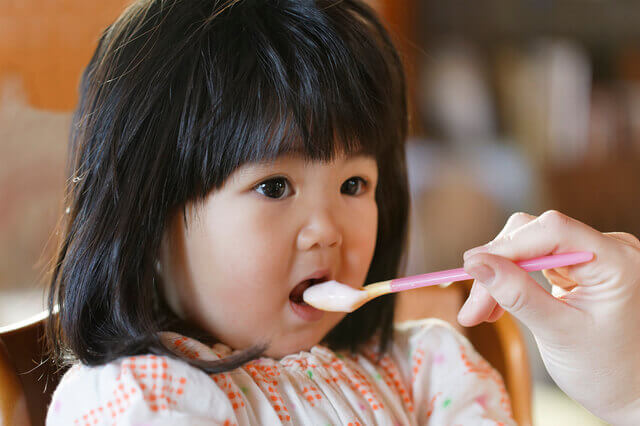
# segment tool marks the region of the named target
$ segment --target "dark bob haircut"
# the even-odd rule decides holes
[[[396,276],[405,245],[408,210],[408,195],[404,147],[407,130],[405,82],[400,58],[374,11],[358,0],[146,0],[133,3],[104,33],[81,79],[79,104],[74,115],[69,149],[68,182],[59,249],[54,261],[48,297],[49,311],[60,310],[46,325],[51,353],[61,366],[77,359],[86,365],[101,365],[123,356],[151,353],[175,356],[159,339],[158,331],[173,331],[212,344],[216,338],[172,312],[163,296],[154,264],[167,223],[176,214],[184,214],[186,204],[200,202],[213,190],[219,189],[234,170],[245,163],[266,161],[292,151],[314,161],[327,161],[339,153],[374,155],[380,173],[376,196],[379,212],[378,238],[367,282],[391,279]],[[393,331],[394,297],[383,297],[346,316],[323,340],[330,348],[355,350],[376,333],[380,335],[380,353],[385,352]],[[215,362],[184,360],[212,374],[233,369],[262,354],[265,346],[256,346]]]

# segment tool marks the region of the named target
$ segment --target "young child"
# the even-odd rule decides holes
[[[355,287],[396,276],[405,241],[408,205],[404,150],[407,122],[404,77],[399,57],[373,11],[359,1],[267,0],[142,0],[133,4],[105,31],[82,79],[80,100],[72,128],[66,222],[49,292],[49,308],[60,313],[47,327],[53,353],[63,364],[72,364],[53,395],[46,422],[51,425],[250,425],[295,424],[322,425],[512,424],[509,401],[500,377],[472,348],[468,341],[443,322],[427,320],[393,326],[394,297],[381,297],[350,314],[317,311],[301,300],[306,287],[331,278]]]

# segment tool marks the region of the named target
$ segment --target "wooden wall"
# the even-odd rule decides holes
[[[0,5],[0,98],[3,90],[3,82],[9,79],[20,79],[27,94],[28,103],[35,108],[59,111],[72,110],[75,104],[80,73],[90,58],[102,30],[118,16],[132,0],[105,0],[97,1],[75,0],[1,0]],[[369,2],[383,15],[408,63],[412,55],[412,26],[410,22],[410,8],[406,6],[409,1],[377,0]]]
[[[73,110],[77,96],[77,89],[80,73],[89,60],[102,30],[119,15],[129,1],[117,0],[88,1],[82,0],[3,0],[0,3],[0,97],[2,96],[3,82],[8,79],[21,81],[29,103],[34,108],[59,111]]]

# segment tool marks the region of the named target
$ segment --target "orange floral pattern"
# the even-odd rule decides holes
[[[64,377],[55,393],[48,413],[47,424],[101,425],[200,424],[242,425],[259,423],[288,425],[303,422],[329,426],[346,425],[359,426],[377,421],[392,425],[447,424],[467,424],[479,421],[495,425],[512,425],[511,410],[505,387],[498,373],[459,336],[439,323],[425,321],[408,328],[398,329],[390,350],[379,356],[376,338],[364,345],[358,353],[335,352],[321,345],[314,346],[310,351],[287,356],[279,360],[264,358],[256,359],[233,371],[214,374],[207,374],[183,361],[166,356],[144,355],[124,358],[100,367],[74,366]],[[187,359],[210,360],[220,359],[232,353],[231,349],[219,343],[211,347],[174,333],[167,339],[175,353]]]
[[[180,376],[174,376],[168,369],[168,361],[163,357],[158,357],[154,355],[146,355],[126,358],[120,365],[120,371],[115,380],[111,398],[106,399],[105,403],[91,408],[74,419],[74,424],[88,426],[100,423],[99,419],[111,419],[113,425],[118,424],[119,417],[134,403],[139,400],[143,400],[152,412],[177,408],[178,400],[184,393],[184,389],[187,384],[187,378]],[[78,374],[77,370],[74,374]]]

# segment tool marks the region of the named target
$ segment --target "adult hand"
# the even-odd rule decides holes
[[[613,424],[640,425],[640,242],[634,236],[624,233],[601,233],[582,223],[555,211],[549,211],[537,217],[518,212],[509,219],[503,231],[490,243],[465,252],[464,269],[476,279],[469,298],[459,313],[458,321],[466,327],[485,321],[496,321],[505,309],[525,324],[534,335],[547,370],[562,390],[596,415]],[[546,291],[522,269],[514,263],[518,260],[572,251],[592,251],[596,257],[588,263],[544,271],[545,276],[553,286],[552,295]]]

